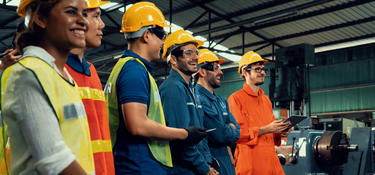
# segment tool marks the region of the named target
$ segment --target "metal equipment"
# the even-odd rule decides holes
[[[349,141],[345,133],[338,131],[305,130],[305,129],[293,131],[288,137],[287,145],[277,149],[278,155],[280,159],[286,175],[320,174],[339,175],[360,175],[375,174],[374,138],[375,130],[371,128],[352,128],[352,136]]]

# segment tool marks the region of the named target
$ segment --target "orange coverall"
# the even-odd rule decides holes
[[[240,126],[240,138],[237,142],[237,146],[235,152],[235,170],[237,175],[285,175],[275,151],[275,145],[279,146],[281,143],[281,136],[278,134],[267,134],[258,136],[259,128],[267,125],[275,120],[272,109],[272,105],[267,95],[265,95],[263,90],[259,89],[258,95],[244,82],[243,89],[240,90],[234,93],[228,98],[228,102],[230,110]]]

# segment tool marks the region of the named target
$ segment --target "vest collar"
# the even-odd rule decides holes
[[[25,58],[26,57],[34,57],[42,60],[48,64],[50,66],[61,76],[62,76],[62,74],[58,69],[55,63],[55,58],[42,48],[37,46],[28,46],[23,49],[23,53],[24,53],[21,59]],[[68,75],[69,81],[70,83],[74,84],[74,82],[72,78],[65,67],[64,66],[63,71]]]
[[[82,63],[80,60],[77,54],[69,53],[68,59],[66,64],[70,66],[71,68],[77,72],[84,74],[88,76],[90,76],[90,71],[89,66],[90,68],[91,64],[89,64],[85,58],[84,56],[82,59]]]
[[[130,57],[137,58],[145,65],[148,71],[148,72],[152,73],[153,68],[149,62],[147,62],[149,61],[145,59],[140,56],[131,50],[124,50],[123,53],[122,57],[121,55],[122,58],[126,57]]]

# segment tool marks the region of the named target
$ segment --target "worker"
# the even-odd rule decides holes
[[[160,50],[165,40],[166,34],[163,28],[168,26],[162,13],[152,2],[139,2],[132,5],[125,13],[123,17],[121,32],[125,32],[125,37],[128,42],[128,49],[124,51],[122,56],[118,61],[113,69],[105,87],[105,91],[109,114],[112,144],[114,144],[113,151],[116,174],[133,174],[162,175],[167,173],[169,167],[173,167],[172,162],[169,144],[168,140],[185,140],[184,143],[195,144],[207,136],[203,129],[194,127],[186,129],[167,127],[165,122],[163,109],[161,103],[158,88],[152,75],[152,69],[150,61],[160,59]]]
[[[241,174],[252,175],[265,174],[280,175],[284,173],[275,151],[275,145],[278,146],[281,144],[281,137],[285,137],[290,133],[289,122],[284,122],[281,120],[276,120],[273,114],[271,102],[264,92],[259,86],[263,84],[266,75],[265,71],[264,64],[268,62],[255,52],[249,51],[243,55],[239,62],[238,72],[245,80],[245,82],[242,89],[232,94],[228,99],[229,108],[231,112],[240,126],[240,137],[237,143],[235,154],[235,169],[237,175]]]
[[[17,11],[20,16],[30,19],[26,30],[17,37],[16,41],[17,49],[21,51],[23,55],[20,61],[5,69],[1,78],[1,105],[4,124],[8,127],[11,161],[10,174],[95,174],[94,163],[89,130],[85,111],[76,84],[64,67],[70,50],[79,47],[85,47],[85,34],[88,22],[85,18],[85,0],[52,0],[48,1],[32,0],[21,0]]]
[[[235,172],[232,152],[229,148],[239,139],[240,133],[240,129],[238,124],[231,113],[230,114],[228,103],[221,97],[214,93],[214,89],[219,88],[221,84],[220,78],[223,76],[220,66],[224,61],[223,59],[219,59],[215,53],[207,49],[199,49],[198,68],[198,72],[195,76],[195,82],[197,82],[195,89],[201,102],[204,115],[203,119],[205,128],[213,128],[214,130],[208,134],[208,143],[212,156],[217,159],[217,170],[222,175],[235,175]]]
[[[107,106],[106,106],[104,94],[98,74],[93,64],[87,61],[83,55],[86,48],[94,48],[99,47],[103,36],[102,30],[105,26],[101,18],[101,13],[100,6],[109,3],[109,1],[93,0],[86,0],[86,4],[88,25],[88,29],[86,33],[86,47],[84,48],[74,48],[69,55],[65,67],[76,82],[86,111],[90,132],[91,142],[93,150],[94,156],[95,170],[96,174],[105,175],[114,175],[115,173],[109,127]]]
[[[193,73],[197,72],[198,54],[198,48],[204,43],[201,41],[196,39],[189,33],[181,29],[172,33],[167,37],[164,45],[162,58],[170,65],[171,69],[168,78],[160,85],[160,93],[166,119],[168,126],[180,128],[185,128],[191,126],[203,127],[203,114],[200,103],[193,92],[194,88],[191,79]],[[210,166],[212,159],[207,143],[207,139],[205,139],[195,146],[185,146],[178,142],[171,142],[172,159],[174,164],[173,170],[168,174],[188,175],[193,174],[210,175],[218,172]]]
[[[87,119],[89,123],[91,142],[93,148],[95,168],[96,173],[101,175],[110,174],[114,174],[114,166],[108,120],[108,114],[100,80],[94,66],[86,60],[83,56],[85,48],[74,48],[69,55],[65,67],[73,78],[77,83],[87,116]],[[100,16],[101,14],[100,6],[109,3],[109,1],[93,0],[86,0],[86,4],[88,25],[88,30],[86,33],[86,48],[94,48],[100,46],[102,37],[103,35],[102,30],[105,26]],[[6,62],[1,68],[5,68],[15,63],[22,55],[16,55],[17,50],[9,49],[3,53],[5,54]]]

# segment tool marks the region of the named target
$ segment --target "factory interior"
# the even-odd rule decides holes
[[[284,144],[275,149],[284,171],[288,175],[314,174],[347,175],[360,175],[375,174],[375,1],[369,0],[235,0],[231,1],[221,0],[157,0],[152,2],[161,10],[171,27],[164,30],[169,33],[182,29],[190,32],[195,38],[205,41],[202,47],[209,49],[226,62],[220,66],[224,75],[221,79],[221,87],[214,90],[216,94],[226,99],[233,93],[241,89],[245,81],[238,73],[238,63],[242,55],[249,51],[254,51],[269,61],[265,66],[267,75],[261,88],[271,101],[275,118],[287,119],[293,116],[307,117],[296,125]],[[138,0],[110,0],[111,2],[101,7],[101,18],[106,25],[103,32],[102,46],[85,51],[85,58],[95,66],[101,82],[104,87],[114,66],[127,46],[127,42],[120,31],[123,13]],[[13,47],[12,43],[18,26],[22,21],[16,11],[20,0],[0,0],[0,52]],[[154,78],[159,86],[168,76],[171,69],[166,62],[161,59],[152,62]]]

